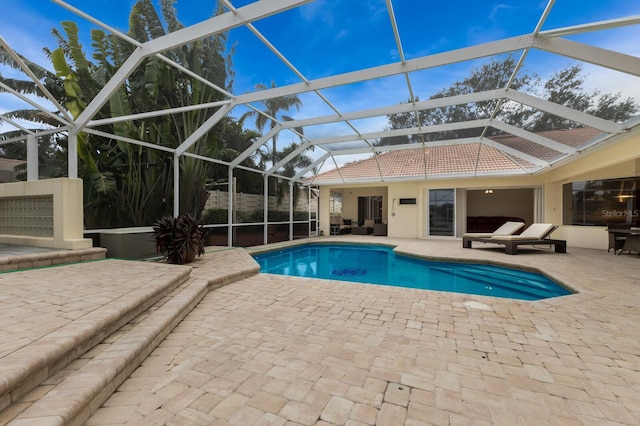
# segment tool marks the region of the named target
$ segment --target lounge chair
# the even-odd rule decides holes
[[[465,233],[462,237],[479,238],[489,238],[493,236],[508,235],[512,235],[526,225],[522,222],[507,221],[492,233]]]
[[[486,242],[501,244],[505,246],[505,253],[513,255],[517,255],[517,247],[520,245],[553,245],[556,253],[566,253],[566,240],[557,240],[548,238],[551,234],[558,227],[552,224],[536,223],[531,225],[519,235],[497,235],[485,238],[463,237],[463,248],[472,248],[471,243],[474,241]]]

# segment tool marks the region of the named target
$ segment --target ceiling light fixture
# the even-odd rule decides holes
[[[483,192],[486,194],[493,194],[493,190],[491,189],[487,189]]]

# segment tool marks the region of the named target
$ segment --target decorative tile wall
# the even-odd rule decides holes
[[[45,195],[43,196],[0,198],[0,234],[11,235],[21,235],[35,237],[53,237],[54,230],[53,223],[53,195]]]

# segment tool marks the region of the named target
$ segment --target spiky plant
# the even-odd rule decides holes
[[[154,223],[152,236],[156,244],[157,253],[161,254],[167,263],[178,264],[183,264],[194,259],[190,259],[190,253],[195,257],[204,254],[204,229],[189,213],[175,218],[171,216],[163,216]],[[195,251],[195,256],[191,253]]]

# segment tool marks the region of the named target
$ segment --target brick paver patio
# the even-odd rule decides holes
[[[352,241],[377,241],[397,244],[403,251],[438,257],[461,257],[538,267],[581,293],[537,303],[460,294],[267,275],[257,275],[211,291],[204,299],[98,411],[87,424],[315,425],[528,424],[597,425],[640,424],[640,257],[615,255],[604,251],[570,248],[567,254],[538,251],[509,256],[500,249],[462,249],[460,241],[426,241],[363,237],[344,237]]]

